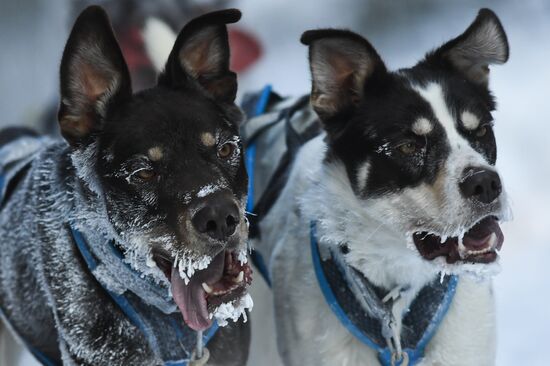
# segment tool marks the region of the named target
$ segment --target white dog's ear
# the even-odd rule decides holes
[[[494,12],[488,9],[481,9],[472,24],[468,27],[464,33],[448,42],[432,53],[427,56],[427,62],[448,62],[466,78],[471,82],[487,86],[489,77],[489,65],[505,63],[509,57],[509,46],[506,34],[498,18]]]
[[[61,99],[58,118],[62,136],[73,146],[84,144],[96,133],[101,130],[102,119],[106,114],[110,105],[127,98],[131,96],[131,83],[128,69],[120,48],[116,40],[107,15],[103,9],[97,6],[90,6],[81,13],[75,22],[64,50],[60,68],[60,89]]]
[[[159,77],[159,85],[176,88],[187,87],[191,84],[200,86],[209,95],[219,101],[232,103],[235,99],[237,88],[236,74],[229,70],[230,53],[227,28],[226,24],[235,23],[241,18],[241,12],[235,9],[229,9],[209,13],[194,19],[185,26],[180,33],[168,58],[164,71]]]
[[[354,108],[360,101],[370,79],[377,75],[386,73],[385,65],[376,51],[369,42],[358,34],[346,30],[328,29],[306,31],[301,38],[302,43],[309,46],[309,60],[312,79],[311,102],[312,106],[327,128],[332,119]]]

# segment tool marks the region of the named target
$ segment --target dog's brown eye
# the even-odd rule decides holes
[[[233,153],[235,149],[235,145],[232,143],[224,143],[218,150],[218,156],[223,159],[226,159],[230,157]]]
[[[416,152],[417,150],[417,146],[413,143],[404,143],[399,146],[400,151],[404,154],[409,155],[410,155]]]
[[[487,131],[487,127],[485,126],[481,126],[476,130],[475,135],[478,137],[482,137],[486,135]]]
[[[156,175],[154,170],[150,169],[143,169],[139,171],[135,174],[142,180],[147,181],[153,179],[155,176]]]

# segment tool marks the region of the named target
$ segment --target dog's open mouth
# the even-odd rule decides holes
[[[238,260],[238,255],[232,251],[222,251],[212,259],[207,268],[195,272],[187,283],[180,275],[178,268],[164,256],[158,255],[152,255],[156,262],[163,271],[170,282],[173,297],[184,318],[186,324],[191,328],[198,331],[208,328],[212,323],[212,314],[217,307],[224,303],[229,303],[238,299],[246,293],[246,289],[252,280],[252,271],[249,265]]]
[[[502,248],[504,237],[499,225],[496,217],[491,216],[485,218],[478,222],[465,233],[461,241],[456,237],[450,237],[443,241],[441,237],[431,233],[425,232],[417,232],[413,234],[414,243],[418,251],[422,257],[428,260],[432,260],[438,257],[445,257],[447,263],[452,264],[460,261],[474,263],[490,263],[495,261],[498,256],[497,252]]]

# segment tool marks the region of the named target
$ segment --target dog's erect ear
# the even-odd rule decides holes
[[[332,29],[306,31],[301,38],[302,43],[309,46],[309,59],[312,78],[311,103],[321,120],[325,122],[335,116],[356,106],[362,97],[369,78],[378,73],[386,73],[386,69],[379,55],[369,42],[359,35],[349,31]]]
[[[76,20],[64,50],[60,70],[60,82],[61,100],[58,118],[62,135],[71,145],[76,146],[86,142],[90,136],[101,129],[102,120],[112,102],[131,97],[131,83],[128,69],[114,35],[107,15],[103,9],[97,6],[91,6],[84,10]]]
[[[509,47],[506,34],[498,18],[495,13],[488,9],[481,9],[473,23],[467,29],[463,34],[448,42],[427,57],[427,61],[434,61],[443,60],[450,63],[453,67],[463,74],[468,80],[476,84],[487,85],[489,76],[489,65],[505,63],[509,57]]]
[[[235,9],[227,9],[206,14],[192,20],[184,27],[178,36],[169,57],[164,71],[159,77],[159,85],[163,85],[176,88],[194,83],[199,85],[212,97],[217,100],[230,103],[234,101],[237,90],[236,74],[229,70],[230,54],[226,24],[235,23],[240,19],[241,15],[240,11]]]

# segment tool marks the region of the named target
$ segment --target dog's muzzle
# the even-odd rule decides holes
[[[417,230],[413,235],[413,241],[419,253],[424,259],[431,260],[440,257],[444,257],[447,264],[453,264],[458,262],[477,263],[491,263],[496,260],[503,244],[504,236],[499,225],[499,218],[494,212],[494,207],[499,205],[498,201],[502,192],[502,184],[498,173],[485,167],[466,167],[458,184],[461,195],[480,211],[487,213],[472,225],[463,229],[462,234],[455,236],[448,236],[430,231]]]

